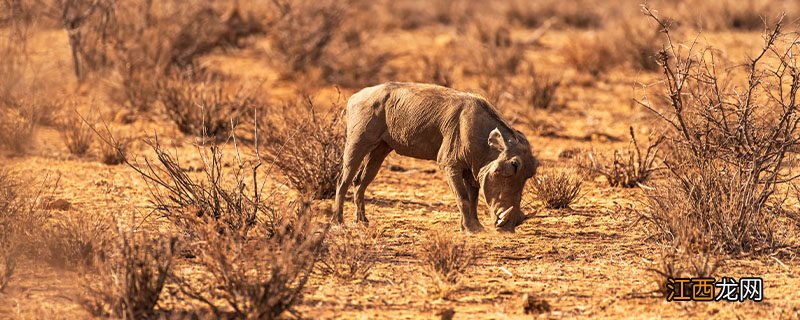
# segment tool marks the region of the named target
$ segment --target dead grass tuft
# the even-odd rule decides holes
[[[422,271],[437,282],[452,284],[457,284],[468,268],[472,266],[477,258],[476,253],[477,249],[464,239],[443,230],[438,230],[439,232],[434,231],[430,232],[425,241],[420,244],[417,254],[423,265]]]
[[[177,272],[174,277],[182,293],[194,300],[210,308],[216,317],[244,319],[276,319],[286,312],[297,313],[294,307],[302,302],[302,292],[319,256],[327,227],[319,227],[312,221],[313,213],[303,204],[296,208],[287,207],[283,208],[287,218],[281,220],[280,225],[272,229],[271,235],[260,233],[254,238],[227,235],[217,232],[218,227],[208,223],[202,235],[202,248],[196,264],[204,274],[200,284],[191,277]],[[294,211],[294,215],[290,215],[289,210]]]
[[[663,141],[663,136],[657,139],[649,142],[643,154],[636,140],[633,128],[629,127],[631,142],[627,151],[622,151],[616,150],[611,160],[600,158],[591,152],[587,154],[583,160],[578,164],[581,169],[588,172],[592,176],[600,175],[604,176],[611,186],[615,187],[632,188],[640,185],[648,181],[654,173],[664,168],[656,166],[657,156],[659,151],[658,147]]]
[[[562,170],[555,172],[547,172],[538,175],[530,181],[534,192],[538,200],[542,201],[547,208],[568,208],[570,204],[579,198],[582,182],[575,174]]]
[[[110,238],[109,233],[111,225],[107,219],[96,214],[85,214],[73,215],[65,213],[55,218],[45,233],[43,241],[45,242],[47,251],[47,258],[52,265],[74,269],[83,269],[94,266],[95,261],[104,254]]]
[[[132,221],[132,226],[126,228],[117,225],[117,238],[107,250],[107,255],[99,257],[96,262],[96,269],[84,275],[83,285],[85,292],[81,302],[82,307],[95,316],[129,319],[154,318],[159,314],[158,305],[162,293],[174,264],[176,249],[176,239],[165,239],[134,229],[135,221]]]
[[[40,184],[36,182],[24,179],[17,174],[0,167],[0,293],[7,287],[13,276],[18,262],[23,256],[36,257],[40,251],[41,238],[42,236],[40,227],[46,224],[48,218],[46,209],[42,209],[42,196],[45,192],[49,192],[45,183]]]
[[[525,80],[521,86],[519,86],[517,96],[521,96],[529,107],[535,109],[551,109],[557,106],[557,92],[561,85],[561,80],[549,74],[537,71],[533,66],[527,68]]]
[[[598,33],[591,33],[589,34],[577,34],[573,36],[573,40],[567,43],[562,50],[562,54],[568,65],[573,66],[577,71],[589,74],[594,77],[599,77],[617,65],[620,61],[616,58],[614,45],[605,39]]]
[[[385,230],[358,225],[352,228],[336,228],[329,231],[326,240],[324,253],[319,265],[319,270],[325,275],[331,275],[342,280],[366,280],[372,268],[376,265],[383,250],[383,235]]]
[[[94,132],[92,126],[93,126],[74,110],[62,118],[59,124],[59,127],[62,140],[70,153],[78,157],[86,155],[90,148],[94,140]]]
[[[212,80],[196,82],[187,76],[177,76],[160,83],[160,99],[169,117],[177,126],[181,132],[199,137],[208,137],[217,141],[229,138],[244,113],[254,108],[256,102],[248,90],[241,88],[230,88],[220,81]]]

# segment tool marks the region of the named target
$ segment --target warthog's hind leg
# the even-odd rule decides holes
[[[371,149],[369,149],[349,141],[346,144],[343,156],[342,169],[340,179],[338,183],[336,191],[335,204],[336,209],[334,218],[337,223],[343,223],[344,198],[357,172],[360,165],[367,153]]]

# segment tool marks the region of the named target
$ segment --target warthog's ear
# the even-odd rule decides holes
[[[489,147],[490,146],[501,152],[505,151],[506,149],[506,145],[505,140],[497,127],[495,129],[491,131],[488,140]]]

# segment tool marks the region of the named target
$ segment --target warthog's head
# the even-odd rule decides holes
[[[532,155],[530,145],[524,135],[515,131],[512,136],[504,136],[496,127],[489,135],[488,142],[489,146],[499,152],[498,157],[481,168],[479,175],[479,181],[482,192],[492,213],[496,219],[495,225],[499,230],[513,232],[516,226],[522,223],[526,219],[521,211],[520,204],[523,190],[527,180],[535,175],[539,164],[538,160]]]

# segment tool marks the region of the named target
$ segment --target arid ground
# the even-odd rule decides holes
[[[344,99],[361,88],[389,80],[432,82],[484,95],[515,128],[525,133],[541,163],[539,175],[562,171],[582,182],[578,196],[567,208],[549,208],[528,185],[522,197],[527,220],[511,234],[496,232],[484,201],[479,207],[484,233],[462,233],[456,201],[436,163],[390,154],[366,194],[366,212],[377,238],[356,250],[369,250],[372,267],[364,277],[337,277],[314,267],[298,301],[280,316],[316,319],[446,318],[450,309],[454,319],[557,318],[732,318],[794,319],[800,317],[800,290],[797,223],[790,214],[775,219],[786,228],[778,230],[771,249],[720,249],[680,261],[684,276],[693,276],[701,255],[719,263],[711,277],[763,277],[764,297],[762,302],[667,302],[661,289],[669,253],[688,249],[669,240],[647,218],[648,192],[670,178],[666,168],[631,188],[610,185],[608,178],[585,170],[587,155],[609,159],[616,151],[631,152],[631,127],[641,148],[672,129],[640,103],[646,98],[666,106],[662,66],[648,63],[666,43],[655,22],[641,13],[637,1],[612,1],[602,5],[589,1],[528,5],[523,0],[486,9],[470,1],[441,1],[450,5],[400,0],[399,4],[352,2],[341,20],[323,27],[336,30],[318,59],[297,60],[301,68],[286,62],[306,51],[275,50],[280,27],[291,28],[296,38],[319,31],[301,27],[319,22],[311,18],[292,24],[279,19],[270,4],[241,6],[242,21],[265,21],[259,30],[193,53],[186,61],[164,59],[143,74],[129,76],[114,61],[93,69],[89,54],[81,55],[83,81],[76,77],[69,34],[54,15],[24,3],[33,19],[1,13],[0,32],[11,39],[16,24],[26,24],[25,48],[5,51],[0,60],[23,54],[0,80],[8,89],[0,102],[6,115],[39,102],[36,112],[45,113],[24,142],[0,145],[2,170],[25,182],[23,197],[33,199],[34,211],[46,212],[45,224],[66,219],[104,220],[115,226],[98,231],[77,228],[73,235],[77,243],[91,243],[95,232],[110,234],[85,254],[93,261],[116,244],[117,224],[129,229],[132,220],[152,238],[179,233],[180,228],[154,208],[153,184],[131,167],[149,160],[158,167],[155,150],[144,141],[155,139],[189,176],[203,182],[209,162],[200,155],[213,144],[221,144],[223,173],[237,166],[238,157],[264,160],[256,172],[268,200],[278,206],[305,198],[319,223],[330,220],[331,195],[308,195],[323,187],[293,185],[285,170],[316,170],[271,165],[284,160],[272,144],[295,146],[284,141],[313,139],[287,119],[304,107],[301,97],[308,94],[325,120],[341,113]],[[0,291],[0,319],[74,319],[104,316],[86,308],[87,283],[108,275],[106,262],[71,262],[45,241],[24,244],[7,286]],[[751,21],[764,16],[772,26],[778,12],[788,10],[784,32],[797,32],[798,8],[779,1],[744,1],[750,10],[741,9],[736,1],[699,5],[700,1],[682,1],[676,5],[650,4],[676,21],[673,42],[715,48],[722,66],[732,68],[752,59],[764,46],[763,25]],[[189,67],[209,74],[207,81],[245,88],[246,94],[229,99],[251,99],[236,116],[246,120],[216,140],[180,127],[179,119],[192,117],[170,111],[160,85],[153,89],[149,107],[135,107],[124,79],[155,83]],[[475,255],[453,284],[436,283],[421,252],[433,234],[445,234]],[[177,283],[168,279],[154,308],[165,317],[210,312],[204,303],[188,298]],[[105,131],[130,141],[124,153],[130,164],[106,164]],[[87,151],[76,155],[66,134],[90,123],[96,128]],[[191,275],[204,251],[199,249],[190,254],[176,254],[173,268]],[[130,51],[126,65],[135,67],[140,60],[132,44],[107,45],[113,60]],[[780,184],[777,192],[785,211],[800,211],[790,184]],[[332,226],[329,232],[356,228],[352,196],[348,194],[344,226]],[[288,1],[319,15],[313,6],[341,7],[328,1]],[[654,166],[660,167],[673,149],[666,144],[658,152]],[[228,14],[234,5],[220,0],[212,14]],[[552,97],[541,100],[542,82],[555,83]],[[292,157],[321,157],[314,150],[297,149]],[[148,29],[140,34],[142,43],[156,41]],[[231,124],[230,113],[209,115]],[[98,41],[85,34],[84,50]],[[248,233],[252,237],[264,236],[259,226]],[[746,72],[736,69],[730,73],[746,80]],[[214,33],[200,27],[208,23],[195,25],[198,34]],[[343,130],[344,123],[334,120],[332,129]],[[797,172],[791,161],[781,169]],[[63,121],[80,113],[82,121]],[[105,317],[125,317],[108,310]],[[329,237],[326,247],[339,245]],[[300,176],[325,175],[314,171]]]

